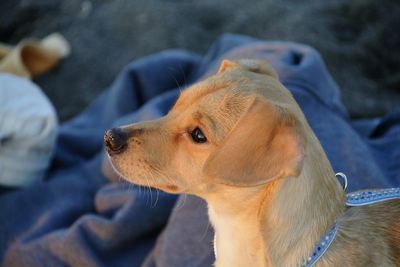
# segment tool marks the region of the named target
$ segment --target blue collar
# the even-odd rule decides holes
[[[335,238],[339,227],[337,223],[335,223],[333,227],[328,231],[314,248],[313,252],[310,255],[307,259],[306,262],[301,265],[303,267],[310,267],[315,265],[316,263],[323,255],[327,250]]]
[[[396,199],[400,198],[400,188],[389,188],[385,189],[365,190],[362,190],[347,194],[347,198],[346,205],[349,206],[362,206],[376,203],[388,200]]]
[[[346,205],[351,207],[352,206],[361,206],[368,205],[393,199],[400,199],[400,188],[389,188],[387,189],[362,190],[347,194],[347,198]],[[338,231],[339,226],[336,222],[333,227],[325,234],[321,240],[317,243],[312,252],[304,264],[300,265],[303,267],[310,267],[314,266],[327,250],[334,240]],[[347,179],[346,182],[347,185]]]

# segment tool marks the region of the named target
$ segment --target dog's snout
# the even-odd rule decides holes
[[[117,154],[122,152],[127,146],[128,136],[119,128],[114,128],[106,131],[104,135],[104,143],[109,153]]]

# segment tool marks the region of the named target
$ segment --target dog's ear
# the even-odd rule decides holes
[[[219,68],[218,73],[221,73],[227,70],[237,68],[242,68],[247,70],[253,72],[261,74],[265,74],[275,78],[278,79],[278,76],[274,69],[268,64],[259,60],[247,59],[243,59],[236,62],[225,59],[226,60],[223,60]]]
[[[251,100],[248,108],[240,118],[233,128],[224,139],[220,147],[214,152],[207,159],[203,168],[204,173],[210,177],[217,180],[216,182],[236,186],[252,186],[264,184],[277,178],[290,177],[298,177],[301,171],[304,155],[304,141],[298,129],[299,125],[295,118],[282,108],[278,108],[265,100],[260,96],[257,96]]]

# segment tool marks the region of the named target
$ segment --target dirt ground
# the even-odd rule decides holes
[[[268,40],[285,40],[296,41],[308,44],[318,49],[325,60],[329,69],[342,89],[343,101],[354,118],[379,116],[400,105],[400,0],[332,0],[328,1],[314,0],[305,1],[289,0],[274,1],[268,0],[243,1],[237,0],[134,0],[1,0],[0,5],[0,42],[16,43],[22,38],[30,36],[40,38],[56,31],[60,32],[68,39],[72,46],[72,55],[53,71],[35,80],[40,85],[56,106],[61,120],[65,120],[78,113],[103,90],[108,86],[124,65],[143,56],[169,48],[183,48],[203,54],[212,42],[224,32],[241,33]]]

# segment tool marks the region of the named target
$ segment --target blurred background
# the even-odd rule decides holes
[[[320,51],[330,71],[342,90],[342,98],[352,117],[361,118],[380,116],[400,105],[400,0],[331,0],[327,1],[315,0],[306,1],[290,0],[254,0],[250,1],[234,0],[83,0],[0,0],[0,42],[15,44],[23,38],[30,37],[41,38],[53,32],[60,32],[71,44],[72,54],[55,69],[48,73],[35,79],[55,105],[61,120],[64,121],[80,112],[103,90],[109,85],[123,66],[135,59],[170,48],[181,48],[203,54],[214,40],[223,33],[228,32],[244,34],[268,40],[287,40],[301,42],[312,46]]]

